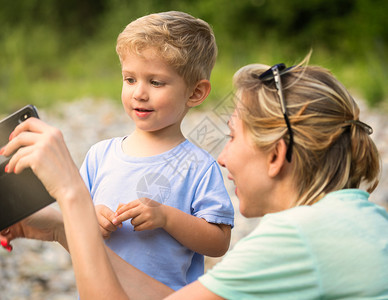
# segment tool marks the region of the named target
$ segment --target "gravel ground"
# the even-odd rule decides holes
[[[58,244],[26,240],[17,240],[13,242],[14,250],[10,253],[0,248],[0,299],[6,300],[33,299],[47,299],[60,300],[77,299],[77,293],[69,255]],[[100,140],[115,136],[122,136],[130,132],[133,127],[120,105],[111,101],[96,101],[89,99],[84,99],[76,102],[59,104],[47,110],[40,110],[40,117],[47,122],[60,128],[63,132],[66,141],[77,165],[81,164],[84,156],[91,145]],[[225,117],[230,108],[225,101],[206,112],[190,111],[183,124],[183,131],[187,137],[210,152],[214,157],[218,156],[225,142],[224,135],[227,131],[225,124]],[[388,118],[378,111],[368,110],[363,103],[359,103],[362,111],[361,120],[371,125],[374,129],[373,138],[382,156],[383,173],[379,187],[371,196],[371,200],[388,208]],[[225,183],[235,205],[236,213],[235,227],[232,232],[232,246],[242,237],[252,230],[259,220],[247,220],[238,213],[238,203],[234,193],[234,188],[229,181]],[[218,259],[207,259],[207,266],[213,265]]]

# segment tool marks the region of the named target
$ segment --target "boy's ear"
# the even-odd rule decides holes
[[[211,90],[211,85],[209,80],[203,79],[198,82],[197,82],[192,91],[192,95],[189,98],[187,105],[191,108],[199,105],[206,99],[209,94]]]

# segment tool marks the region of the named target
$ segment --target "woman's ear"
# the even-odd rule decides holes
[[[275,147],[270,153],[268,159],[268,176],[273,178],[279,174],[286,161],[286,158],[287,146],[284,140],[282,139],[277,142]]]
[[[195,85],[192,91],[192,93],[187,103],[188,107],[194,107],[199,105],[206,99],[209,94],[211,90],[211,85],[209,80],[203,79],[202,79]]]

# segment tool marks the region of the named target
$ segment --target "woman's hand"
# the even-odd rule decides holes
[[[58,200],[68,193],[72,192],[71,187],[77,186],[80,182],[78,169],[74,163],[64,141],[62,133],[57,129],[48,125],[39,119],[34,118],[30,118],[16,127],[10,136],[10,141],[2,150],[2,155],[9,156],[14,153],[6,168],[6,172],[10,173],[13,172],[17,174],[22,172],[26,168],[30,167],[32,170],[42,182],[52,197]]]
[[[8,228],[1,231],[0,233],[0,237],[3,247],[11,249],[10,244],[11,241],[17,238],[24,238],[35,239],[45,241],[56,241],[61,243],[66,248],[67,248],[65,235],[64,232],[63,222],[61,213],[56,209],[50,206],[48,206]]]

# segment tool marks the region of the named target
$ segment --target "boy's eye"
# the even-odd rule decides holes
[[[165,84],[163,82],[152,80],[151,83],[153,86],[158,87],[162,86]]]
[[[133,78],[128,77],[124,79],[126,80],[124,81],[126,81],[130,84],[131,84],[135,83],[135,79]]]

